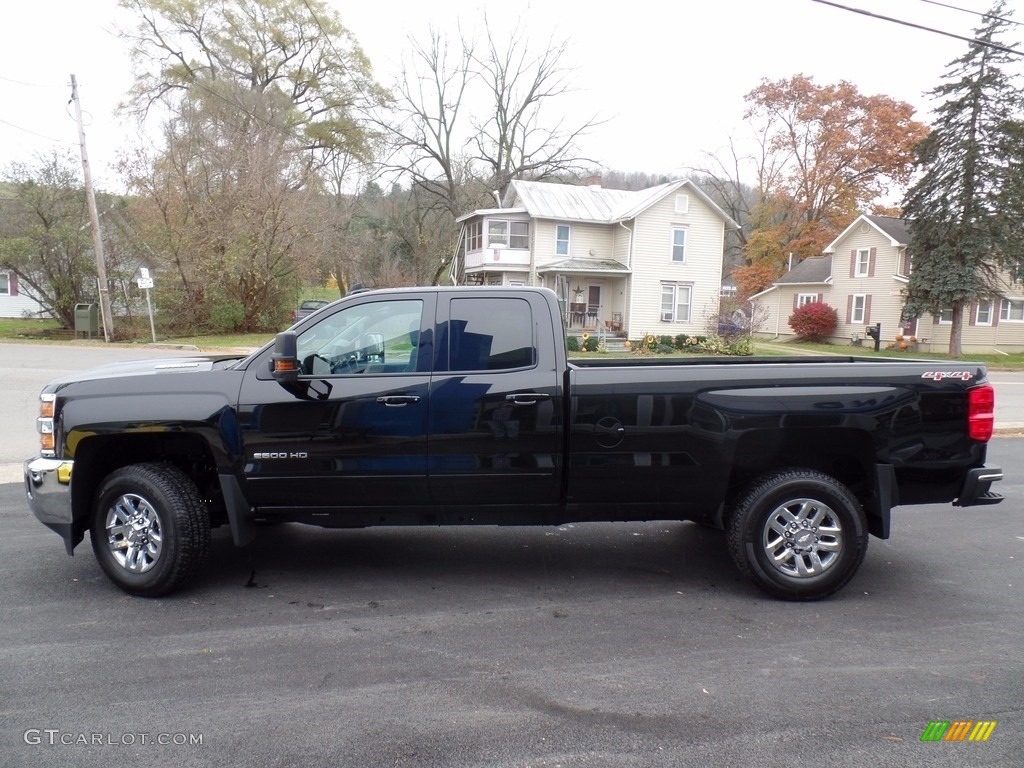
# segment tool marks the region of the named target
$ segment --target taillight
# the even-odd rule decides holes
[[[993,387],[989,385],[983,385],[968,390],[968,438],[984,442],[989,440],[993,434],[994,424],[994,410],[995,400]]]

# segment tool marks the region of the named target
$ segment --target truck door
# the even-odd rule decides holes
[[[429,441],[429,482],[432,500],[444,506],[447,521],[486,521],[492,512],[496,522],[510,522],[507,506],[520,506],[521,522],[542,522],[559,499],[561,431],[560,371],[556,370],[551,312],[538,294],[514,295],[496,290],[492,295],[475,291],[473,297],[459,292],[442,294],[439,299],[434,371],[430,386]]]
[[[298,396],[271,379],[266,361],[255,362],[255,376],[247,376],[241,391],[239,411],[246,498],[256,506],[302,508],[350,508],[401,505],[429,499],[426,475],[426,434],[434,295],[427,293],[356,298],[297,334],[300,384],[307,389]]]

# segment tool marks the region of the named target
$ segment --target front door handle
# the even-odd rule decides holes
[[[550,399],[550,394],[527,392],[521,393],[514,393],[506,395],[505,399],[511,402],[514,406],[533,405],[541,401]]]
[[[411,403],[419,403],[420,397],[416,395],[385,395],[376,397],[376,402],[381,403],[389,407],[401,407]]]

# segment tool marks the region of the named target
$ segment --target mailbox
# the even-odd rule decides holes
[[[99,327],[98,316],[98,305],[94,303],[89,304],[76,304],[74,317],[75,325],[74,329],[76,339],[80,333],[84,334],[89,338],[98,334]]]

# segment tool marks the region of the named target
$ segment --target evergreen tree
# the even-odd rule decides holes
[[[974,300],[996,297],[1001,293],[1000,268],[1011,268],[1023,260],[1024,222],[1018,214],[1024,209],[1024,175],[1019,167],[1024,160],[1024,126],[1021,122],[1024,93],[1003,69],[1020,62],[1001,37],[1011,22],[1006,16],[1004,0],[998,0],[983,20],[966,54],[950,63],[941,85],[929,93],[938,105],[932,131],[917,147],[918,181],[908,190],[903,201],[903,216],[909,220],[913,265],[903,317],[907,319],[952,309],[949,355],[954,358],[962,357],[961,338],[964,309]]]

